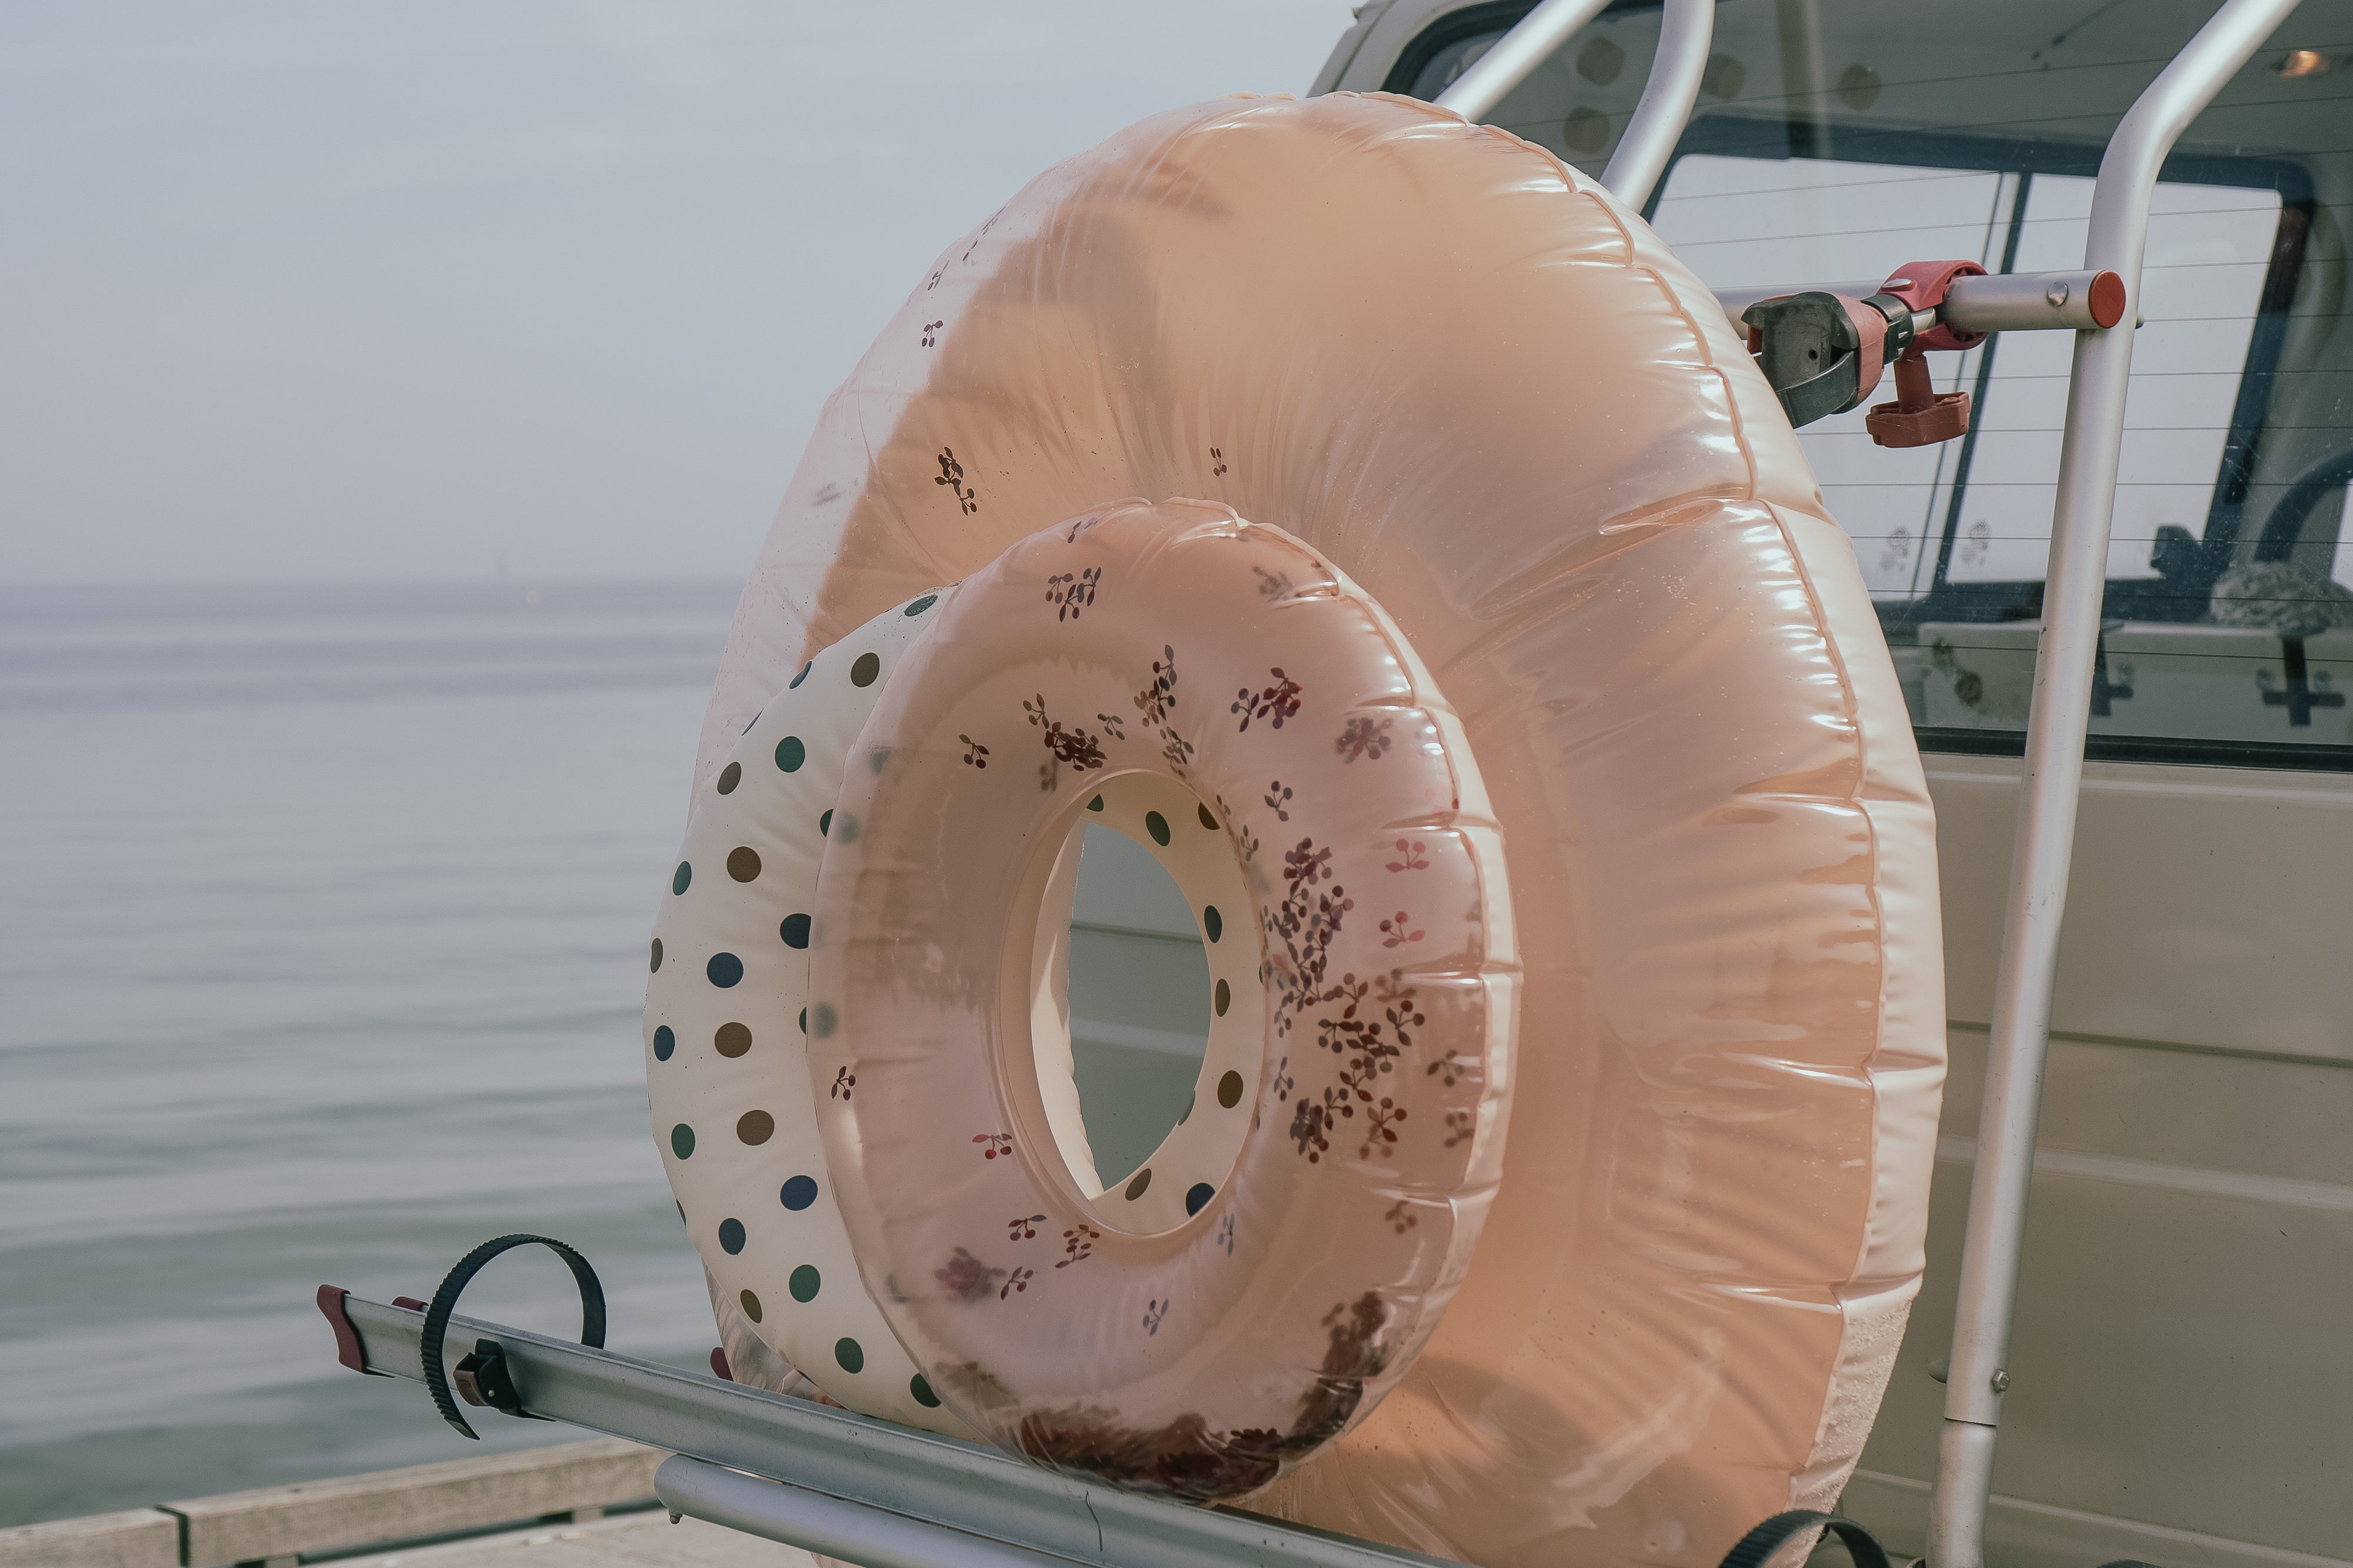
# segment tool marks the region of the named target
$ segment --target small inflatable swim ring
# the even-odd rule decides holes
[[[1031,536],[961,584],[892,680],[858,740],[819,880],[809,1054],[829,1163],[868,1289],[948,1404],[997,1442],[1041,1463],[1198,1500],[1254,1489],[1371,1411],[1435,1326],[1468,1262],[1501,1164],[1515,965],[1502,847],[1462,729],[1407,643],[1363,593],[1292,537],[1209,504],[1113,507]],[[1143,839],[1192,871],[1218,1014],[1190,1110],[1162,1148],[1117,1189],[1105,1193],[1040,1087],[1069,1080],[1067,1035],[1049,1019],[1049,1055],[1032,1049],[1041,928],[1067,927],[1068,900],[1049,896],[1088,821],[1141,819]]]
[[[1900,693],[1848,542],[1829,518],[1788,422],[1712,297],[1632,213],[1539,147],[1409,100],[1335,95],[1305,101],[1226,100],[1159,116],[1047,173],[942,257],[826,410],[748,584],[709,710],[696,787],[706,790],[764,703],[809,657],[931,584],[970,577],[1038,530],[1123,496],[1203,498],[1295,536],[1378,601],[1461,712],[1506,841],[1524,972],[1509,1159],[1471,1266],[1436,1332],[1378,1409],[1247,1506],[1495,1568],[1604,1563],[1713,1565],[1757,1518],[1835,1499],[1867,1435],[1918,1280],[1945,1043],[1932,818]]]
[[[921,635],[941,597],[929,592],[889,610],[803,666],[764,706],[715,774],[702,786],[655,927],[644,1020],[648,1083],[655,1135],[685,1222],[720,1298],[731,1303],[757,1336],[834,1400],[850,1408],[955,1436],[974,1435],[940,1401],[875,1310],[860,1280],[813,1115],[807,1084],[808,954],[818,875],[846,757],[890,670]]]

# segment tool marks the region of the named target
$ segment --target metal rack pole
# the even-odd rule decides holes
[[[2228,0],[2139,98],[2111,137],[2102,161],[2090,215],[2084,268],[2117,271],[2127,287],[2125,317],[2116,328],[2080,331],[2074,347],[2001,955],[1957,1297],[1938,1471],[1931,1509],[1929,1560],[1934,1568],[1983,1568],[1985,1521],[2019,1271],[2059,942],[2077,812],[2126,396],[2150,206],[2159,168],[2177,139],[2293,9],[2297,0]]]
[[[1446,1560],[1240,1511],[1142,1496],[1087,1478],[1038,1469],[1005,1453],[833,1408],[480,1320],[451,1319],[449,1345],[496,1348],[524,1415],[570,1424],[673,1451],[656,1475],[657,1492],[671,1510],[876,1568],[1464,1568]],[[328,1287],[320,1300],[337,1330],[341,1360],[354,1371],[422,1380],[423,1311],[364,1300]]]
[[[1715,0],[1663,0],[1661,37],[1644,91],[1603,174],[1602,183],[1627,208],[1641,212],[1665,168],[1693,110],[1712,47]]]
[[[1640,211],[1664,170],[1693,110],[1712,44],[1715,0],[1663,0],[1660,39],[1644,90],[1602,175],[1602,184],[1627,206]],[[1609,0],[1543,0],[1434,101],[1474,122],[1482,120],[1564,44],[1604,10]]]
[[[1599,15],[1609,0],[1543,0],[1433,101],[1440,107],[1454,110],[1474,123],[1482,120],[1567,39]]]

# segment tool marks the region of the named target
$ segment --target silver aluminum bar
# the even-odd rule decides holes
[[[1605,7],[1609,0],[1543,0],[1433,101],[1474,123],[1483,121],[1502,100],[1573,35],[1592,21]]]
[[[1036,1568],[1051,1561],[1097,1568],[1455,1568],[1461,1564],[1233,1510],[1198,1507],[1125,1492],[1096,1481],[1039,1470],[996,1450],[509,1327],[453,1318],[448,1343],[453,1356],[484,1337],[498,1342],[526,1412],[673,1451],[711,1465],[786,1484],[777,1493],[723,1489],[696,1470],[665,1471],[701,1518],[761,1520],[744,1527],[874,1568]],[[371,1370],[418,1380],[422,1312],[346,1296],[343,1304]]]
[[[2030,330],[2092,330],[2097,325],[2091,313],[2092,285],[2101,269],[2015,273],[1956,279],[1936,320],[1975,332]],[[1769,286],[1743,286],[1715,290],[1728,320],[1737,326],[1745,310],[1758,300],[1813,289],[1862,298],[1879,292],[1884,279]]]
[[[1643,93],[1602,175],[1602,183],[1624,206],[1641,212],[1664,171],[1693,110],[1711,49],[1715,0],[1664,0],[1660,39]]]
[[[1071,1568],[1072,1560],[1034,1551],[927,1521],[883,1511],[824,1493],[674,1454],[659,1465],[655,1477],[656,1495],[669,1511],[874,1568]]]
[[[2134,333],[2123,328],[2080,332],[2074,347],[2002,947],[1957,1297],[1938,1470],[1931,1508],[1929,1561],[1934,1568],[1982,1568],[1987,1510],[2033,1160],[2052,989],[2075,826]],[[2163,161],[2181,133],[2292,11],[2297,0],[2228,0],[2142,94],[2112,135],[2102,160],[2089,221],[2084,267],[2116,271],[2126,285],[2126,320],[2137,317],[2152,192]]]
[[[1939,320],[1964,331],[1982,332],[2055,329],[2088,331],[2100,327],[2092,311],[2094,286],[2105,269],[2094,268],[2079,270],[1998,274],[1956,279],[1948,289],[1947,304],[1939,310]]]

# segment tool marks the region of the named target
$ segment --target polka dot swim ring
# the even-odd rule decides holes
[[[1303,100],[1225,99],[1155,116],[1041,174],[927,269],[821,416],[749,580],[706,717],[696,787],[707,787],[757,710],[812,654],[929,585],[974,574],[1043,525],[1124,496],[1208,498],[1297,537],[1379,601],[1460,711],[1508,845],[1523,979],[1510,1160],[1468,1274],[1424,1352],[1372,1415],[1247,1501],[1250,1509],[1494,1568],[1624,1563],[1711,1568],[1759,1517],[1834,1502],[1868,1436],[1919,1280],[1946,1039],[1933,820],[1901,693],[1858,568],[1771,391],[1707,290],[1639,217],[1544,149],[1421,102],[1339,93]]]
[[[929,592],[886,612],[811,660],[772,697],[701,790],[654,931],[645,1016],[648,1083],[656,1138],[684,1219],[721,1300],[732,1301],[757,1335],[836,1401],[852,1409],[956,1436],[972,1434],[943,1406],[867,1298],[844,1233],[812,1114],[805,1055],[808,949],[819,866],[828,837],[844,833],[833,816],[845,756],[892,668],[935,616],[942,595]]]
[[[996,1441],[1042,1463],[1191,1499],[1227,1497],[1261,1485],[1371,1411],[1435,1326],[1467,1264],[1500,1169],[1516,970],[1501,843],[1461,727],[1402,636],[1364,593],[1294,538],[1213,505],[1134,503],[1032,535],[960,586],[889,685],[856,743],[820,878],[809,1055],[829,1164],[869,1291],[948,1404]],[[1054,888],[1079,829],[1107,816],[1164,852],[1178,843],[1214,872],[1187,877],[1225,1007],[1186,1120],[1122,1187],[1102,1191],[1040,1088],[1069,1070],[1034,1047],[1039,928],[1056,923]]]

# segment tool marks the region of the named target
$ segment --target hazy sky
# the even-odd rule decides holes
[[[0,10],[0,581],[487,578],[504,563],[515,577],[737,577],[747,568],[820,405],[937,253],[1040,169],[1151,112],[1237,89],[1303,90],[1348,22],[1347,0],[840,0],[837,3],[109,3],[12,0]]]

